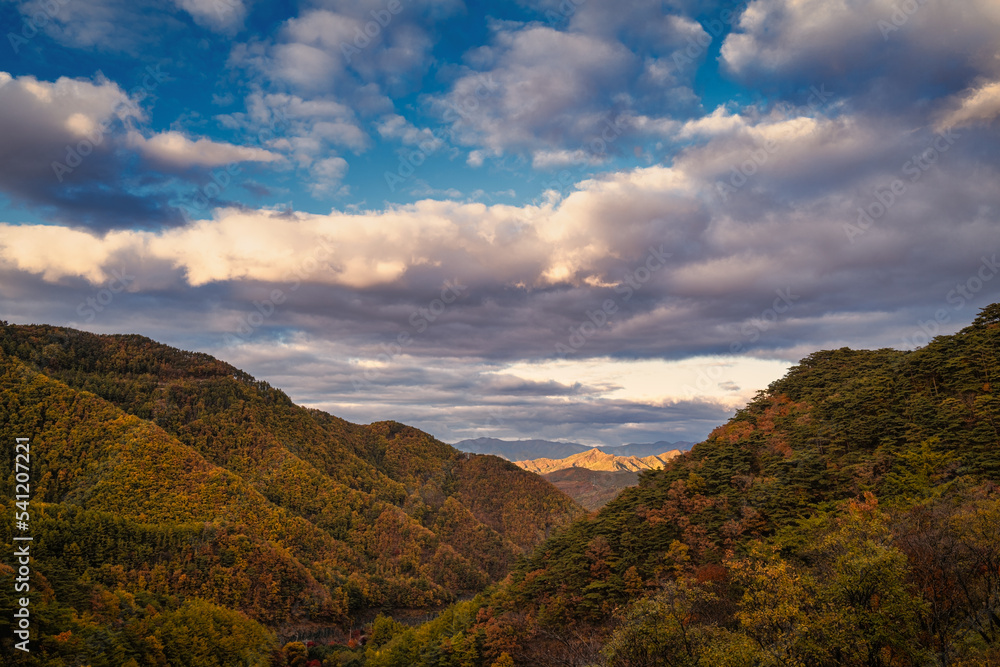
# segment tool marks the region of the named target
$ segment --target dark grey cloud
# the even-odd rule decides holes
[[[293,272],[265,281],[252,279],[255,264],[267,258],[250,257],[222,271],[242,278],[208,283],[223,286],[218,320],[207,330],[219,337],[234,330],[273,289],[282,289],[286,301],[252,333],[255,341],[295,331],[351,344],[359,357],[372,359],[407,335],[406,353],[430,359],[473,357],[501,362],[567,357],[668,358],[733,352],[785,356],[784,350],[831,344],[894,344],[915,313],[932,313],[995,252],[1000,194],[996,192],[997,159],[982,147],[996,141],[988,127],[954,129],[951,144],[928,129],[892,132],[863,115],[837,119],[763,119],[723,133],[684,153],[672,167],[624,172],[593,183],[516,232],[513,247],[534,250],[535,256],[507,252],[497,238],[477,248],[470,235],[451,237],[438,226],[391,246],[394,232],[425,218],[371,219],[341,242],[352,250],[299,283]],[[332,273],[343,261],[395,262],[402,250],[429,258],[404,269],[396,279],[365,286],[339,283],[342,274]],[[723,198],[717,189],[730,158],[735,166],[772,136],[778,147]],[[193,276],[168,255],[161,255],[158,287],[180,294]],[[125,243],[106,267],[151,262],[150,245]],[[551,257],[540,239],[549,225],[568,232]],[[463,292],[453,303],[436,305],[446,281],[457,281]],[[542,276],[565,261],[574,267],[560,280],[546,282]],[[818,190],[814,181],[825,168],[833,174],[829,190]],[[465,215],[464,209],[431,205],[436,214]],[[999,282],[981,285],[976,298],[987,299]],[[240,237],[251,240],[258,231],[241,222]],[[361,245],[381,228],[387,242]],[[970,321],[975,314],[967,309],[953,318]],[[353,282],[365,279],[357,270],[346,277]],[[259,228],[273,230],[275,223],[264,219]],[[228,253],[223,239],[213,251]],[[935,142],[946,151],[928,154]],[[219,269],[210,261],[197,271]]]
[[[848,103],[858,109],[890,109],[902,115],[937,97],[957,92],[973,84],[977,77],[999,73],[995,55],[1000,42],[1000,15],[994,2],[983,0],[933,2],[881,0],[863,3],[817,0],[796,3],[791,0],[753,0],[742,15],[736,31],[727,37],[722,48],[721,63],[744,83],[784,93],[822,84],[849,95]]]
[[[419,359],[401,358],[378,368],[369,381],[359,381],[359,367],[334,352],[335,346],[320,345],[323,351],[301,349],[291,342],[285,347],[261,346],[227,350],[230,362],[254,369],[274,384],[290,388],[294,400],[324,409],[347,419],[364,423],[388,416],[424,429],[449,442],[480,436],[520,438],[535,433],[541,437],[619,445],[631,441],[699,439],[733,413],[731,409],[706,401],[684,401],[664,406],[590,396],[586,386],[575,389],[575,400],[567,401],[566,387],[552,382],[548,388],[536,384],[532,392],[511,391],[506,379],[498,384],[490,371],[501,367],[472,358],[422,363]]]
[[[117,84],[101,78],[91,81],[62,78],[54,82],[39,81],[29,76],[15,78],[0,72],[0,114],[5,130],[0,140],[0,189],[16,203],[41,209],[53,220],[100,229],[119,227],[150,226],[182,222],[180,216],[166,205],[166,195],[141,191],[139,179],[128,176],[135,159],[122,153],[119,141],[125,127],[142,117],[142,111]]]
[[[194,139],[179,131],[155,133],[147,130],[147,107],[166,76],[159,68],[150,66],[143,71],[142,84],[129,92],[99,74],[93,79],[60,78],[52,82],[0,72],[0,119],[6,131],[0,137],[0,189],[14,205],[41,212],[49,221],[104,232],[114,229],[156,229],[181,225],[189,219],[183,192],[219,182],[209,173],[217,167],[256,161],[280,162],[279,155],[258,147],[239,146],[202,138]],[[213,205],[224,205],[225,196],[214,197]],[[210,213],[206,204],[201,213]]]

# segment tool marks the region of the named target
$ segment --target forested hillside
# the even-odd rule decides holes
[[[533,666],[558,665],[657,666],[835,666],[1000,665],[1000,372],[1000,303],[984,309],[970,326],[913,352],[833,350],[811,354],[704,441],[658,470],[641,473],[639,486],[627,489],[595,516],[583,518],[536,549],[502,586],[448,610],[439,619],[415,630],[385,624],[366,652],[364,665]]]
[[[285,394],[214,358],[171,348],[139,336],[101,336],[49,326],[16,326],[0,325],[0,430],[4,487],[2,511],[13,517],[14,438],[32,438],[33,623],[40,635],[30,656],[12,650],[9,613],[0,618],[2,664],[63,665],[160,665],[299,664],[295,647],[278,650],[288,637],[334,639],[379,611],[432,608],[479,591],[506,575],[517,558],[581,513],[580,508],[549,484],[501,459],[462,453],[413,428],[390,421],[361,426],[294,405]],[[0,608],[13,609],[12,570],[4,564]],[[0,537],[12,554],[12,524],[4,521]]]
[[[693,449],[648,472],[596,514],[559,526],[579,510],[534,478],[501,459],[463,455],[415,430],[390,422],[359,426],[293,406],[283,394],[211,358],[172,350],[136,337],[99,337],[43,327],[4,328],[4,438],[30,432],[38,450],[34,471],[38,506],[32,520],[39,560],[34,615],[43,636],[35,664],[524,667],[563,665],[582,667],[925,666],[987,667],[1000,664],[1000,456],[1000,307],[999,303],[984,310],[969,327],[913,352],[833,350],[811,354]],[[400,608],[431,607],[474,591],[422,625],[409,627],[392,618]],[[319,631],[364,622],[349,641]],[[284,644],[293,633],[312,630],[315,642]],[[0,595],[9,607],[10,585]]]

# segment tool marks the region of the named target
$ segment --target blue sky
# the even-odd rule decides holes
[[[287,390],[295,400],[359,422],[390,418],[414,424],[450,442],[467,437],[543,437],[612,444],[663,439],[698,440],[795,361],[817,349],[842,346],[910,348],[962,327],[996,297],[998,117],[1000,113],[1000,7],[993,1],[765,0],[747,2],[537,0],[501,3],[383,0],[272,3],[243,0],[0,2],[0,245],[0,311],[10,322],[45,322],[101,332],[133,332],[221,357]]]

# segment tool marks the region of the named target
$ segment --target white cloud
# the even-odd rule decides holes
[[[838,95],[843,95],[845,86],[863,87],[872,79],[886,80],[897,87],[923,85],[938,72],[951,78],[967,76],[969,68],[996,73],[1000,66],[995,57],[1000,41],[1000,6],[992,0],[965,0],[961,2],[914,2],[909,5],[892,0],[873,0],[866,2],[851,0],[753,0],[740,17],[738,28],[726,38],[721,50],[721,60],[732,72],[747,78],[758,76],[782,79],[785,85],[837,81]]]
[[[378,133],[384,138],[397,139],[405,145],[416,146],[427,152],[434,152],[443,146],[444,141],[427,128],[418,128],[403,117],[397,114],[391,114],[382,118],[377,125]]]
[[[324,97],[303,98],[297,95],[278,93],[265,94],[256,90],[247,97],[247,114],[231,114],[236,125],[242,125],[251,132],[262,133],[280,149],[278,142],[284,140],[296,145],[296,158],[307,165],[331,146],[348,148],[356,153],[362,152],[370,146],[371,142],[351,107],[335,99]]]
[[[341,157],[332,157],[318,161],[312,165],[310,171],[313,177],[313,181],[310,185],[310,190],[316,197],[332,194],[339,192],[342,182],[348,171],[348,163]]]
[[[331,192],[344,174],[337,175],[341,169],[346,173],[346,162],[341,158],[329,158],[330,154],[346,148],[359,155],[370,147],[372,141],[351,107],[329,96],[304,97],[288,93],[266,93],[257,89],[246,97],[246,112],[221,115],[216,118],[226,127],[241,130],[258,137],[267,148],[286,155],[299,168],[310,170],[307,185],[315,195]],[[318,161],[324,161],[323,165],[317,166]]]
[[[546,168],[576,163],[597,164],[632,147],[615,143],[626,134],[662,133],[675,126],[671,116],[685,116],[697,110],[697,101],[690,84],[698,65],[708,51],[701,45],[713,39],[692,19],[662,12],[661,2],[617,3],[592,1],[575,7],[564,30],[536,24],[495,23],[491,45],[468,52],[466,61],[478,69],[463,69],[446,94],[428,98],[435,113],[450,125],[456,141],[477,151],[530,155],[536,167]],[[630,119],[610,132],[606,131],[609,119]],[[479,164],[478,153],[472,154],[470,164]]]
[[[574,150],[540,150],[535,152],[532,158],[532,166],[537,169],[549,169],[573,165],[596,165],[606,161],[606,157],[583,149]]]
[[[193,40],[189,22],[182,18],[182,13],[187,14],[197,25],[219,33],[232,35],[243,27],[248,11],[245,0],[173,0],[167,3],[160,0],[88,0],[84,2],[61,0],[23,0],[17,3],[22,16],[59,43],[80,49],[148,54],[162,43],[176,49],[192,47],[202,35],[198,34]]]
[[[156,134],[149,138],[143,137],[138,131],[129,131],[127,144],[145,157],[155,162],[177,168],[184,168],[193,166],[212,167],[241,162],[272,162],[280,160],[282,156],[261,148],[241,146],[200,138],[193,141],[177,131],[169,131]]]
[[[314,46],[298,43],[277,45],[273,50],[271,76],[298,89],[313,94],[331,91],[342,67],[338,54],[332,54]]]
[[[682,138],[688,138],[696,136],[711,136],[724,133],[728,133],[746,126],[746,121],[737,113],[729,113],[724,106],[719,106],[710,114],[684,123],[677,135]]]
[[[176,5],[190,14],[198,24],[220,32],[230,32],[242,27],[247,13],[243,0],[174,0]]]
[[[59,282],[80,276],[94,283],[122,264],[174,267],[157,275],[158,288],[183,289],[243,282],[289,284],[304,261],[324,251],[309,280],[333,293],[419,295],[449,279],[458,279],[482,296],[482,311],[473,322],[496,321],[516,328],[516,344],[548,352],[609,295],[628,313],[588,343],[588,354],[608,349],[653,350],[754,343],[731,324],[767,312],[780,288],[801,295],[793,317],[783,316],[782,330],[795,342],[820,335],[818,317],[843,310],[859,290],[898,309],[929,301],[935,307],[945,302],[949,281],[977,268],[980,254],[995,248],[995,212],[1000,206],[994,172],[967,160],[976,147],[956,143],[942,161],[950,166],[924,170],[918,182],[907,180],[904,195],[854,243],[844,231],[893,179],[902,180],[905,155],[919,154],[933,138],[928,128],[919,133],[864,117],[755,116],[749,111],[728,129],[718,128],[705,143],[688,147],[670,166],[657,165],[608,174],[576,183],[569,193],[536,205],[506,205],[430,199],[376,210],[318,214],[236,209],[216,209],[214,218],[159,232],[128,231],[85,237],[67,234],[65,243],[49,243],[52,226],[0,226],[3,267]],[[312,164],[318,194],[337,196],[347,165],[343,158],[327,157]],[[716,184],[753,155],[760,155],[744,184],[739,184],[723,199]],[[644,272],[640,287],[626,307],[621,287]],[[834,324],[858,336],[862,319]],[[748,328],[758,336],[770,326],[766,317]],[[547,312],[547,330],[531,318],[541,311]],[[671,254],[665,263],[653,257],[653,251]],[[496,346],[511,345],[499,337]]]
[[[275,41],[262,44],[264,55],[243,53],[239,61],[255,67],[276,86],[289,89],[299,94],[314,95],[335,93],[347,99],[370,97],[373,91],[365,91],[365,86],[373,84],[378,89],[377,96],[388,90],[405,93],[414,90],[419,78],[433,60],[429,54],[434,45],[425,25],[454,9],[454,3],[434,3],[433,7],[421,8],[417,2],[407,2],[397,14],[388,13],[384,2],[374,3],[329,3],[323,8],[307,9],[284,23]],[[389,18],[379,21],[376,17],[388,14]]]
[[[110,130],[105,127],[114,120],[141,119],[143,114],[118,85],[105,79],[91,81],[61,77],[53,82],[41,81],[30,75],[14,77],[5,72],[0,72],[3,93],[0,97],[0,120],[5,130],[0,138],[0,156],[20,145],[23,149],[33,145],[36,151],[45,152],[47,145],[64,146],[67,142],[90,135],[101,137]]]
[[[943,116],[937,124],[939,130],[951,127],[960,127],[976,123],[988,123],[1000,116],[1000,80],[984,84],[962,95],[958,102],[957,107]]]
[[[635,56],[620,44],[581,34],[564,33],[545,27],[532,26],[524,29],[500,32],[496,35],[497,65],[486,73],[468,72],[456,81],[447,95],[431,100],[440,117],[452,124],[453,131],[461,142],[497,152],[512,148],[530,151],[575,148],[601,134],[603,120],[613,114],[607,97],[624,89],[640,65]]]

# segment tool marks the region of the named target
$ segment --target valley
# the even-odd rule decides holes
[[[690,665],[989,665],[1000,642],[1000,404],[993,389],[1000,370],[1000,303],[984,309],[971,325],[915,351],[836,349],[811,354],[693,448],[652,457],[616,457],[593,448],[558,459],[512,463],[496,456],[463,453],[420,431],[392,421],[360,425],[295,405],[281,391],[207,355],[186,352],[137,336],[100,336],[57,327],[4,325],[0,330],[3,436],[10,441],[30,433],[33,451],[33,617],[39,625],[38,652],[26,657],[3,648],[4,665],[135,665],[148,664],[396,667],[401,665],[502,666],[685,664]],[[5,523],[3,539],[12,550],[13,529]],[[0,594],[8,609],[14,601],[8,586]]]

